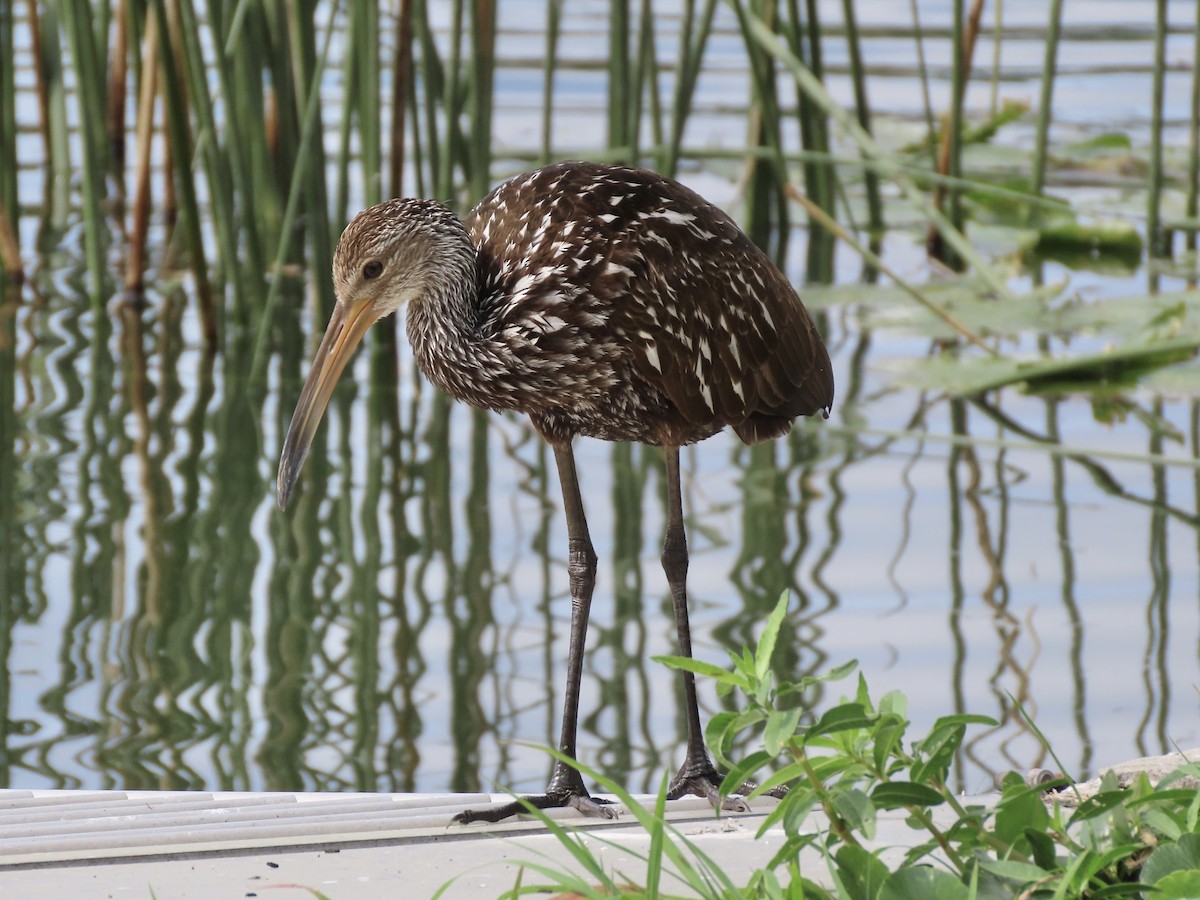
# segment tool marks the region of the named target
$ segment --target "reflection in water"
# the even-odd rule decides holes
[[[276,510],[271,479],[278,442],[310,349],[297,315],[279,315],[269,391],[249,385],[250,337],[234,334],[220,356],[201,352],[186,296],[172,291],[95,316],[71,276],[40,284],[45,299],[9,288],[0,307],[0,617],[1,780],[11,786],[264,789],[457,790],[542,784],[549,760],[515,742],[553,742],[568,601],[555,477],[527,422],[455,407],[420,379],[402,342],[399,358],[379,339],[337,391],[289,513]],[[977,789],[997,770],[1039,764],[1043,754],[1013,707],[1019,701],[1079,771],[1132,751],[1157,752],[1192,739],[1184,686],[1194,681],[1200,478],[1195,468],[975,445],[976,438],[1116,447],[1196,457],[1200,443],[1199,406],[1158,400],[1120,425],[1098,426],[1087,401],[1003,394],[984,401],[947,400],[894,389],[871,372],[883,340],[846,318],[828,322],[843,390],[830,424],[804,423],[785,440],[749,448],[721,436],[684,453],[697,651],[707,659],[752,641],[781,590],[796,597],[774,664],[789,679],[859,656],[874,690],[904,689],[919,723],[952,710],[991,713],[1001,725],[972,733],[955,774],[960,788]],[[668,596],[658,560],[664,516],[662,456],[655,448],[582,442],[579,456],[602,567],[585,669],[582,756],[637,790],[654,790],[684,741],[675,678],[649,658],[673,651]],[[960,442],[870,440],[854,429],[862,422],[959,436]],[[838,684],[805,698],[820,704],[850,688]],[[1143,423],[1173,422],[1184,443]]]

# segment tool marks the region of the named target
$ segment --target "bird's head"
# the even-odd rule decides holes
[[[277,497],[280,509],[286,505],[334,387],[348,361],[371,325],[408,303],[473,284],[474,251],[460,219],[436,201],[417,199],[395,199],[366,209],[353,218],[341,236],[334,256],[333,275],[336,304],[293,414],[280,459]]]

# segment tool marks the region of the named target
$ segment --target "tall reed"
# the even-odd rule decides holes
[[[16,148],[17,122],[16,117],[16,99],[15,44],[14,37],[15,23],[13,3],[4,3],[0,8],[0,202],[9,221],[15,223],[18,219],[18,164]]]
[[[786,165],[782,155],[781,119],[774,57],[748,38],[755,25],[776,34],[781,26],[779,10],[774,0],[749,0],[749,5],[735,4],[740,29],[747,46],[747,62],[751,78],[751,96],[748,114],[747,148],[758,152],[747,153],[745,160],[746,171],[745,226],[750,237],[768,250],[777,261],[781,259],[784,248],[780,239],[787,234],[790,218],[784,191],[787,181]],[[791,30],[790,39],[798,40],[798,27]]]
[[[679,48],[674,76],[674,88],[671,108],[670,127],[665,144],[661,146],[658,161],[660,171],[669,176],[675,175],[682,150],[683,137],[692,106],[693,99],[716,9],[717,0],[704,0],[704,5],[697,16],[697,0],[684,0],[683,15],[679,32]]]
[[[103,116],[94,114],[106,108],[102,80],[93,76],[103,69],[93,27],[92,11],[85,0],[65,0],[62,5],[67,42],[79,76],[77,86],[80,109],[93,111],[92,115],[81,115],[79,125],[83,155],[82,178],[82,195],[86,264],[91,304],[97,312],[102,311],[105,296],[106,272],[104,257],[107,240],[103,211],[105,197],[106,141]]]
[[[871,113],[867,95],[865,66],[862,57],[856,15],[853,0],[843,0],[843,15],[846,33],[845,37],[854,91],[855,105],[858,121],[866,133],[871,134]],[[884,229],[883,213],[878,173],[874,169],[868,168],[863,171],[867,200],[870,230],[877,240]]]
[[[1188,175],[1186,197],[1186,215],[1191,221],[1187,232],[1186,245],[1188,250],[1194,252],[1197,246],[1196,233],[1197,233],[1196,220],[1200,213],[1200,4],[1196,4],[1197,15],[1193,45],[1193,65],[1190,97],[1189,124]]]
[[[1053,113],[1053,92],[1057,62],[1057,54],[1061,23],[1063,0],[1050,0],[1037,117],[1037,126],[1032,165],[1031,192],[1039,196],[1043,193],[1048,149],[1049,129]],[[1035,210],[1031,207],[1031,216]]]
[[[1166,37],[1168,26],[1167,0],[1156,0],[1154,49],[1155,59],[1152,83],[1150,134],[1150,152],[1147,199],[1147,232],[1149,253],[1153,257],[1163,257],[1169,255],[1168,237],[1162,223],[1161,200],[1163,181],[1163,144],[1162,140],[1166,63]]]
[[[322,314],[332,301],[327,277],[335,236],[354,206],[397,193],[424,194],[463,208],[484,193],[493,181],[493,107],[503,23],[496,0],[395,0],[389,7],[299,0],[233,4],[212,0],[69,0],[41,3],[26,3],[47,172],[44,206],[51,224],[63,226],[72,202],[82,213],[90,294],[99,306],[110,282],[106,252],[125,212],[106,192],[130,199],[125,286],[137,290],[158,261],[176,253],[192,273],[206,333],[214,343],[226,327],[251,330],[259,347],[268,346],[269,316],[278,312],[279,282],[304,264]],[[722,26],[719,0],[681,0],[679,20],[664,18],[665,4],[619,0],[600,13],[607,21],[605,147],[570,147],[574,154],[603,156],[676,173],[683,159],[738,156],[744,165],[745,224],[753,237],[781,259],[795,212],[786,198],[795,166],[808,198],[823,212],[855,228],[851,211],[865,197],[870,232],[884,227],[881,179],[891,177],[876,145],[858,144],[858,161],[834,149],[834,112],[799,80],[778,80],[793,61],[823,85],[829,42],[844,39],[857,130],[869,139],[873,122],[863,44],[882,33],[861,20],[863,6],[842,0],[842,28],[829,30],[819,0],[725,0],[743,40],[737,49],[721,36],[725,66],[732,48],[742,56],[750,87],[744,150],[688,146],[688,135],[714,36]],[[951,221],[935,228],[938,242],[962,229],[964,98],[984,0],[954,0],[953,27],[934,30],[952,38],[951,92],[936,170],[934,199]],[[14,35],[20,4],[0,4],[0,196],[14,244],[18,214],[14,67]],[[554,146],[555,81],[569,64],[558,53],[564,16],[575,11],[562,0],[545,5],[545,44],[535,148],[509,154],[548,161],[568,148]],[[1034,192],[1044,185],[1061,0],[1052,0],[1034,164]],[[805,270],[810,281],[833,278],[833,237],[810,220]],[[929,131],[934,131],[919,5],[910,0],[916,54]],[[1152,154],[1151,232],[1159,233],[1161,147]],[[157,219],[169,227],[169,237],[159,249],[145,243]],[[678,48],[672,59],[659,56],[664,29],[672,29]],[[1160,2],[1158,93],[1160,97],[1165,6]],[[149,175],[162,161],[167,181],[158,189]],[[762,41],[762,28],[777,37],[787,56]],[[68,95],[60,71],[69,65],[76,93]],[[123,161],[127,128],[136,151]],[[255,300],[269,280],[268,303]]]
[[[541,118],[539,162],[544,165],[551,161],[553,155],[552,140],[554,101],[554,84],[557,67],[559,38],[563,0],[546,0],[545,41],[543,58],[542,79]]]

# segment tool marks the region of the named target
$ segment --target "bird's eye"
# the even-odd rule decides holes
[[[383,263],[376,258],[365,263],[362,270],[362,274],[365,279],[370,280],[378,277],[383,272]]]

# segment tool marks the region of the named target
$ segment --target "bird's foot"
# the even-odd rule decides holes
[[[570,806],[586,816],[614,819],[618,817],[617,809],[609,800],[592,797],[587,791],[577,771],[562,763],[557,763],[546,793],[524,797],[491,809],[465,810],[452,818],[453,823],[468,824],[474,822],[495,823],[512,816],[528,812],[530,806],[540,810]]]
[[[689,757],[668,786],[667,799],[675,799],[690,794],[706,798],[714,808],[722,811],[749,812],[750,807],[740,795],[750,795],[758,786],[752,782],[744,782],[734,792],[735,796],[723,796],[720,791],[723,779],[705,753],[702,758],[698,755],[689,753]],[[765,795],[781,799],[789,793],[787,787],[781,785],[766,791]]]

